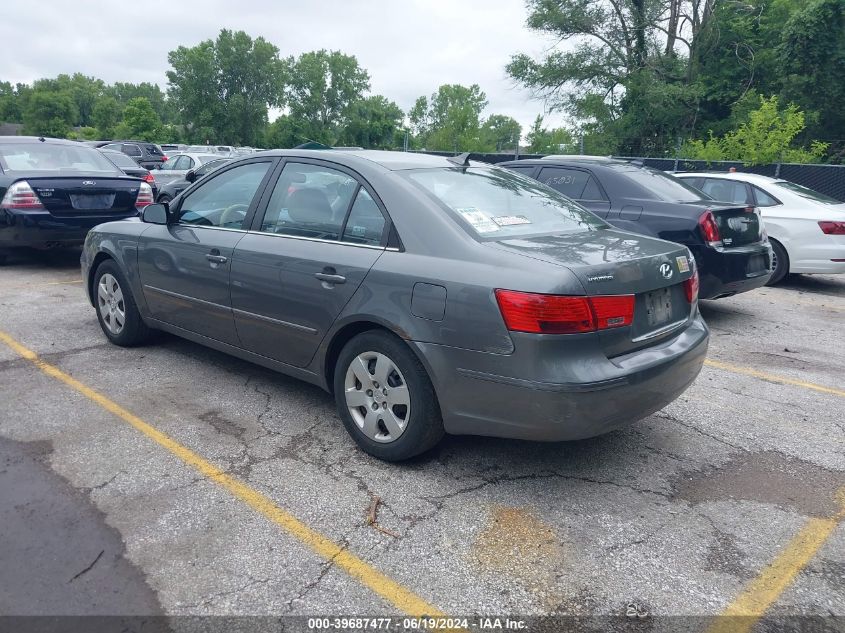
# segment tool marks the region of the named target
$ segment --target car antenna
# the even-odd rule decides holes
[[[447,157],[448,161],[460,167],[470,167],[469,157],[470,159],[470,152],[466,152],[459,155],[451,157]]]

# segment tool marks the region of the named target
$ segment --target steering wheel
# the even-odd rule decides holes
[[[231,205],[222,211],[220,218],[220,226],[225,227],[226,225],[235,223],[242,224],[248,210],[248,205],[239,203]]]

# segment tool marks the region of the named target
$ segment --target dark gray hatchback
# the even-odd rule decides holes
[[[696,264],[685,246],[619,231],[547,186],[504,169],[452,159],[395,152],[286,150],[258,153],[230,163],[185,191],[168,206],[150,205],[142,221],[113,222],[96,227],[88,236],[82,258],[83,279],[105,335],[117,345],[137,345],[154,329],[164,330],[316,384],[334,393],[341,419],[360,448],[384,460],[402,460],[429,449],[447,432],[552,441],[591,437],[644,417],[674,400],[698,375],[706,353],[709,331],[698,313]]]

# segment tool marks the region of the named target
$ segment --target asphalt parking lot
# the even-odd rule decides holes
[[[537,444],[471,437],[448,437],[434,452],[400,465],[384,464],[358,451],[336,417],[332,398],[319,389],[174,337],[164,336],[150,346],[126,350],[108,344],[79,283],[78,251],[23,254],[0,270],[0,506],[0,614],[328,615],[479,614],[502,615],[624,615],[632,608],[650,616],[740,614],[841,616],[821,626],[845,627],[845,278],[802,276],[780,286],[703,304],[702,311],[712,331],[709,360],[698,380],[678,401],[645,420],[604,437],[568,444]]]

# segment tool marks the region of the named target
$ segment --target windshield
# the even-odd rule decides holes
[[[36,171],[69,173],[82,172],[92,172],[121,173],[112,162],[107,159],[101,152],[83,145],[72,145],[45,143],[14,143],[12,144],[0,144],[0,166],[6,172],[22,171],[27,172]]]
[[[624,168],[624,175],[651,194],[656,199],[673,202],[686,202],[712,199],[707,194],[678,178],[659,170],[645,167],[641,168],[632,167]]]
[[[826,204],[842,204],[842,202],[833,198],[798,184],[786,181],[778,181],[775,184],[796,194],[814,201]]]
[[[537,181],[504,169],[475,167],[466,169],[452,168],[409,170],[400,173],[442,206],[446,207],[474,236],[493,239],[504,239],[608,228],[603,221],[576,203]]]

